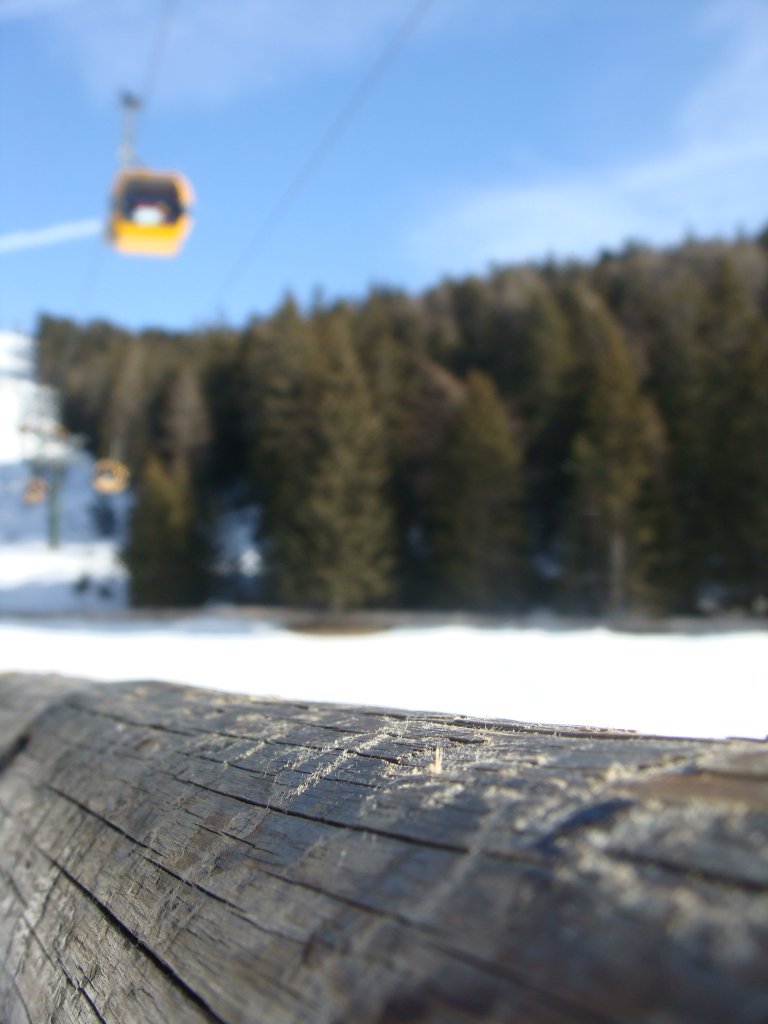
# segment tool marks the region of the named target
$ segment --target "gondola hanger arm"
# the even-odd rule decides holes
[[[120,162],[123,167],[129,167],[140,166],[140,162],[136,156],[135,143],[135,137],[136,115],[143,106],[143,102],[141,98],[130,92],[126,91],[121,94],[120,101],[123,113],[122,135],[119,153]]]

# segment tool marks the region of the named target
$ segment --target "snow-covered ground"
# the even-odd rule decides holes
[[[179,616],[120,615],[126,600],[125,574],[115,554],[115,539],[97,539],[88,456],[79,453],[66,473],[61,492],[61,545],[49,549],[46,504],[26,506],[22,498],[36,452],[28,434],[18,431],[33,409],[47,404],[32,382],[30,342],[16,335],[0,334],[0,671],[54,672],[102,680],[159,679],[256,695],[460,713],[486,718],[623,728],[667,735],[765,738],[768,733],[768,631],[760,629],[692,634],[615,632],[606,628],[570,629],[537,625],[482,628],[458,624],[396,627],[368,635],[336,636],[297,633],[261,615],[220,608]],[[125,500],[114,508],[118,525],[125,520]]]
[[[98,536],[94,513],[99,501],[91,488],[92,460],[77,444],[77,439],[61,439],[56,429],[54,396],[34,383],[31,340],[19,335],[0,333],[0,613],[60,611],[73,607],[85,610],[126,605],[126,574],[115,555],[115,541]],[[62,542],[56,551],[50,549],[50,501],[27,505],[24,500],[24,491],[32,477],[50,475],[53,471],[61,474],[58,533]],[[125,495],[109,499],[117,527],[125,520],[127,501]]]

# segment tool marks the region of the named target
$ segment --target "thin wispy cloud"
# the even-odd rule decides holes
[[[765,183],[768,178],[768,143],[764,97],[768,94],[768,6],[752,0],[719,0],[703,9],[697,29],[703,34],[718,33],[724,54],[671,115],[673,141],[637,163],[616,163],[576,174],[552,169],[536,184],[498,184],[457,194],[413,231],[409,240],[414,259],[425,266],[439,262],[456,273],[481,268],[489,263],[543,258],[547,256],[586,257],[631,239],[665,245],[679,240],[684,234],[721,235],[756,227],[755,217],[767,217]]]
[[[279,85],[315,71],[335,67],[367,55],[401,22],[413,0],[339,0],[280,0],[216,0],[186,0],[176,5],[154,101],[159,104],[211,107]],[[165,8],[164,0],[92,0],[62,9],[59,17],[50,20],[46,28],[51,44],[70,61],[96,101],[110,104],[121,89],[140,89],[147,63],[151,58],[155,32]]]
[[[742,142],[746,138],[763,138],[766,133],[766,98],[768,94],[768,7],[763,0],[718,0],[704,9],[699,28],[701,34],[711,39],[725,42],[726,55],[722,62],[691,96],[681,112],[680,129],[688,138],[717,138],[723,144]]]
[[[0,235],[0,254],[14,253],[22,250],[47,247],[67,242],[79,240],[96,236],[103,230],[103,223],[102,219],[89,219],[49,226],[41,229],[14,232]]]
[[[572,178],[538,186],[489,189],[464,198],[454,209],[436,217],[412,233],[411,244],[417,259],[426,263],[440,261],[459,271],[481,268],[490,262],[536,260],[552,255],[567,257],[590,257],[603,248],[614,247],[630,239],[668,245],[688,234],[715,235],[751,225],[758,198],[765,195],[765,182],[768,175],[768,141],[760,149],[732,153],[729,159],[722,151],[688,151],[654,163],[583,178]]]

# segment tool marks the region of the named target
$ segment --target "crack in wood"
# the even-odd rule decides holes
[[[6,771],[17,757],[27,748],[30,738],[29,733],[21,733],[5,749],[0,750],[0,773]]]
[[[227,907],[235,917],[266,935],[283,939],[289,938],[285,933],[268,928],[261,922],[251,915],[244,914],[238,905],[199,883],[174,871],[165,864],[142,853],[143,858],[150,864],[175,880]],[[50,790],[96,820],[142,849],[162,856],[161,852],[146,844],[130,833],[59,789],[52,786],[45,786]],[[373,913],[372,908],[318,888],[312,890],[338,902]],[[200,828],[220,838],[227,837],[252,849],[259,849],[247,840],[225,831],[218,831],[201,824]],[[267,870],[261,862],[257,869],[263,873],[292,885],[300,884],[276,872]]]
[[[621,813],[635,806],[635,801],[620,796],[578,808],[557,826],[533,844],[534,849],[548,856],[559,856],[562,852],[558,845],[561,840],[572,834],[611,822]]]
[[[162,863],[145,856],[145,860],[163,872],[181,883],[226,907],[232,912],[232,916],[255,928],[263,934],[284,939],[288,937],[282,933],[266,927],[251,915],[245,914],[235,903],[194,881],[175,872]]]
[[[127,726],[154,729],[161,732],[188,738],[193,738],[204,730],[191,730],[175,729],[165,724],[151,723],[130,719],[112,712],[108,712],[100,708],[96,708],[73,697],[61,702],[63,706],[85,713],[94,717],[103,718]]]
[[[77,983],[72,979],[61,961],[59,959],[59,967],[67,982],[71,986],[78,996],[83,998],[91,1008],[99,1023],[100,1024],[108,1024],[107,1020],[102,1016],[93,1000],[86,991],[83,984]]]
[[[39,852],[60,870],[62,875],[91,903],[116,931],[135,946],[167,979],[179,991],[204,1014],[211,1024],[227,1024],[226,1020],[217,1015],[199,994],[160,956],[135,933],[85,886],[60,863],[43,849]]]
[[[282,938],[288,938],[282,933],[266,927],[251,915],[244,914],[237,904],[195,881],[176,872],[160,861],[141,853],[145,861],[175,880],[227,907],[232,913],[234,917],[255,928],[266,935]],[[75,806],[85,813],[121,836],[140,849],[162,857],[162,852],[143,842],[135,836],[56,787],[46,785],[48,789]],[[211,829],[204,825],[198,827],[222,838],[226,835],[233,839],[239,838],[227,833]],[[241,841],[250,846],[245,839]]]
[[[162,858],[162,852],[141,840],[102,815],[58,788],[51,785],[46,784],[46,788],[73,805],[92,818],[129,841],[135,847],[142,851],[146,851]],[[251,918],[242,914],[239,907],[235,904],[198,883],[175,872],[160,861],[156,861],[144,853],[140,853],[146,861],[176,880],[204,894],[234,911],[236,916],[250,924],[259,927],[258,923]]]
[[[127,926],[123,921],[86,886],[81,882],[61,863],[30,837],[35,849],[57,872],[48,889],[41,909],[38,914],[38,920],[42,920],[47,904],[59,878],[64,878],[92,905],[111,927],[142,954],[168,981],[177,990],[203,1013],[209,1024],[228,1024],[225,1020],[216,1015],[201,996],[177,974],[172,967]],[[21,916],[30,934],[35,940],[46,958],[54,968],[58,966],[66,982],[90,1005],[100,1024],[107,1024],[90,997],[83,987],[75,983],[58,955],[55,963],[50,952],[37,933],[36,928],[24,909]],[[126,832],[92,811],[76,800],[69,799],[66,794],[50,786],[44,787],[98,820],[102,825],[106,825],[125,838],[144,846]]]
[[[0,877],[10,888],[19,903],[24,907],[26,907],[26,901],[17,884],[14,878],[0,867]]]
[[[283,786],[296,796],[310,787],[303,782],[296,787],[282,782],[280,776],[288,772],[296,772],[322,782],[322,778],[333,779],[332,772],[355,756],[366,757],[356,751],[340,750],[340,759],[325,766],[318,766],[306,772],[304,766],[310,763],[312,759],[311,755],[303,761],[292,762],[277,769],[273,774],[234,760],[224,759],[189,751],[179,751],[181,755],[192,761],[204,761],[230,769],[244,772],[258,779]],[[369,783],[356,779],[346,779],[345,784],[366,789],[380,790],[380,783]],[[310,748],[318,753],[332,753],[334,749]],[[375,758],[384,762],[389,759]],[[320,774],[320,768],[326,769]],[[300,749],[298,745],[290,745]]]
[[[219,796],[227,797],[239,803],[294,818],[304,820],[335,829],[366,834],[376,837],[383,837],[395,839],[405,843],[432,849],[466,854],[468,848],[464,846],[419,838],[406,833],[379,829],[353,822],[343,822],[312,815],[276,805],[250,799],[240,794],[234,794],[207,786],[195,780],[177,779],[184,783]]]
[[[83,986],[76,983],[71,977],[59,955],[54,959],[50,951],[40,937],[36,927],[29,918],[25,910],[22,914],[22,918],[27,927],[29,934],[35,941],[42,954],[54,969],[60,971],[65,981],[77,995],[86,1001],[100,1024],[107,1024]],[[38,916],[38,921],[42,919],[42,911]],[[62,874],[60,868],[58,877]]]
[[[43,783],[43,787],[69,803],[75,806],[84,813],[95,819],[102,825],[127,839],[136,846],[147,851],[160,855],[160,851],[132,835],[99,812],[95,811],[74,797],[55,786],[49,783]]]
[[[697,864],[683,863],[657,855],[651,855],[616,847],[606,847],[603,852],[610,858],[635,865],[655,868],[665,873],[669,873],[689,879],[696,879],[729,889],[734,889],[753,894],[768,895],[768,885],[738,876],[721,873]]]
[[[23,992],[18,983],[17,979],[8,969],[4,961],[0,959],[0,969],[4,975],[8,978],[24,1011],[29,1024],[38,1024],[38,1022],[33,1021]]]

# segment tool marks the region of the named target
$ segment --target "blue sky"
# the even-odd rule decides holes
[[[434,0],[291,203],[265,234],[261,227],[416,4],[408,0],[177,0],[147,108],[139,120],[137,150],[147,165],[184,170],[197,189],[196,226],[182,254],[171,262],[119,256],[106,248],[96,234],[117,162],[120,90],[141,90],[169,0],[0,0],[0,327],[30,329],[41,312],[83,319],[102,316],[128,326],[191,327],[223,319],[235,325],[272,310],[288,290],[307,303],[319,289],[326,298],[361,297],[372,284],[417,291],[444,278],[529,259],[591,255],[631,239],[667,245],[692,235],[728,237],[768,224],[768,2],[764,0],[464,0]]]

